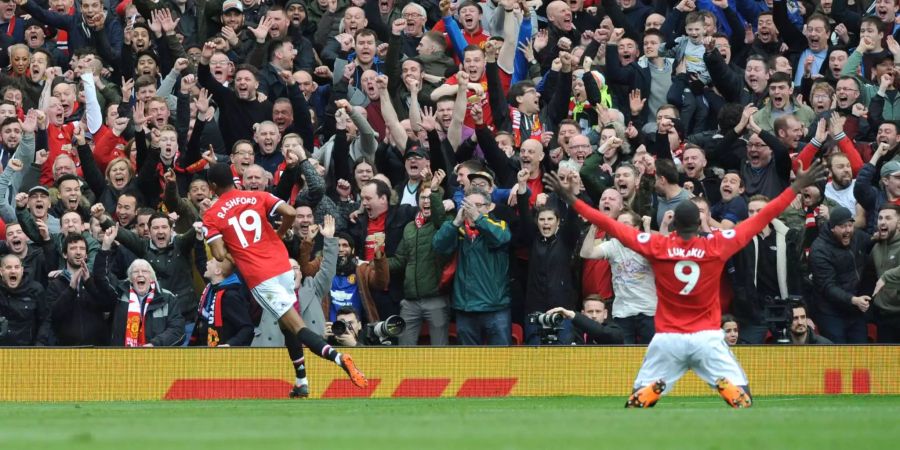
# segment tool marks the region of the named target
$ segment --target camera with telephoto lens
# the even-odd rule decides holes
[[[767,296],[764,298],[763,311],[763,318],[777,344],[789,344],[791,341],[789,334],[790,325],[793,320],[793,305],[797,304],[802,300],[802,296],[789,296],[786,298]]]
[[[365,335],[366,343],[370,345],[396,345],[396,339],[405,329],[405,320],[401,317],[397,315],[392,315],[382,321],[372,324],[368,324]]]
[[[5,338],[8,332],[8,321],[4,316],[0,316],[0,339]]]
[[[562,326],[564,318],[562,314],[558,312],[550,314],[539,312],[534,312],[527,315],[527,324],[535,325],[540,327],[539,332],[541,343],[543,345],[553,345],[559,343],[559,332],[564,328]]]

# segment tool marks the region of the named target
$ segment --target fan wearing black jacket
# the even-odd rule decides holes
[[[548,310],[546,314],[561,313],[565,319],[572,320],[575,335],[573,344],[582,345],[623,345],[624,341],[622,330],[615,323],[607,320],[609,312],[599,295],[591,295],[584,298],[582,302],[582,311],[578,313],[562,307],[558,307]]]

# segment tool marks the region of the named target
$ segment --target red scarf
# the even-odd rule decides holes
[[[531,124],[530,134],[527,136],[523,136],[521,128],[522,122],[526,118],[524,114],[515,107],[510,107],[510,115],[512,123],[512,133],[514,137],[514,146],[517,148],[521,146],[522,142],[530,138],[540,140],[542,132],[542,128],[538,114],[532,115],[533,121]]]
[[[463,226],[466,237],[472,241],[473,241],[479,236],[480,232],[475,227],[474,229],[474,224],[470,224],[470,220],[466,219]]]
[[[141,347],[146,344],[145,327],[145,317],[154,297],[156,285],[152,282],[146,298],[144,307],[142,313],[139,299],[133,288],[129,288],[128,307],[125,335],[125,347]]]
[[[417,229],[419,229],[423,227],[427,221],[422,212],[420,210],[415,217],[415,225]]]
[[[212,295],[208,295],[212,284],[207,284],[201,296],[201,302],[199,307],[198,316],[202,318],[204,309],[208,309],[207,326],[207,347],[218,347],[220,340],[219,331],[223,324],[221,306],[221,301],[225,291],[224,289],[216,292]]]

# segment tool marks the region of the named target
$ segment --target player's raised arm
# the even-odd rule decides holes
[[[625,246],[640,253],[641,243],[638,239],[638,230],[620,223],[597,210],[575,196],[571,189],[571,185],[565,185],[555,172],[545,174],[543,179],[550,189],[555,193],[567,204],[573,207],[577,213],[596,226],[619,240]]]
[[[740,223],[734,230],[735,234],[734,241],[736,245],[732,247],[735,253],[748,243],[752,237],[761,232],[768,224],[785,210],[798,193],[804,188],[826,180],[826,172],[824,164],[820,161],[816,161],[804,172],[802,161],[798,170],[798,174],[789,188],[769,203],[753,217]]]

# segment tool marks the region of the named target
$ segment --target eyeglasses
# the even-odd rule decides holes
[[[584,144],[580,145],[569,145],[569,148],[573,150],[578,150],[589,149],[592,147],[588,144]]]
[[[424,17],[420,14],[418,13],[403,13],[402,16],[403,19],[415,19]]]
[[[470,203],[477,208],[484,208],[490,205],[489,203]]]
[[[748,143],[747,146],[748,149],[762,149],[770,147],[764,143],[757,144],[753,143]]]
[[[229,61],[210,61],[209,64],[211,66],[224,66],[229,64],[231,62]],[[0,0],[0,1],[4,1],[2,0]]]

